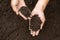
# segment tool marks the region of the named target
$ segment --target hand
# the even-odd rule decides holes
[[[42,30],[43,26],[45,22],[45,17],[43,11],[39,10],[33,10],[30,16],[32,17],[37,14],[39,18],[40,18],[42,22],[40,26],[41,26],[39,30],[35,31],[33,31],[33,30],[29,28],[31,35],[33,36],[37,35],[36,36],[38,35],[40,30]]]
[[[44,12],[40,10],[33,10],[30,16],[32,17],[33,16],[37,14],[41,20],[42,21],[41,28],[41,30],[45,21],[45,19]]]

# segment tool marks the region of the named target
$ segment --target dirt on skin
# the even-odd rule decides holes
[[[29,31],[28,28],[28,20],[26,21],[20,16],[15,14],[12,9],[11,6],[10,2],[12,1],[10,0],[0,0],[0,40],[60,40],[60,1],[58,0],[50,0],[48,5],[47,6],[45,10],[46,21],[42,30],[43,31],[40,31],[39,35],[35,37],[33,37],[31,36]]]

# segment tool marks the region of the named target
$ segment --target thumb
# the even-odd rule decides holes
[[[27,20],[27,19],[20,11],[19,14],[23,19]]]
[[[16,16],[17,15],[20,13],[16,12]]]

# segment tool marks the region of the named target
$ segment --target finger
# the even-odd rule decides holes
[[[30,26],[31,24],[31,19],[32,18],[28,17],[29,21],[29,30],[31,30]]]
[[[27,19],[20,11],[19,14],[23,19],[27,20]]]
[[[32,34],[33,38],[35,35],[35,31],[33,31]]]
[[[16,12],[16,15],[18,15],[18,12]]]
[[[41,30],[42,30],[44,23],[42,23],[40,29]]]
[[[43,26],[45,22],[45,17],[43,12],[39,12],[41,13],[38,15],[42,22],[41,25],[40,29],[42,30]]]
[[[31,17],[35,15],[37,13],[33,12],[32,12],[30,16]]]
[[[40,31],[39,29],[37,32],[36,30],[36,36],[38,36]]]
[[[33,31],[31,29],[30,32],[31,36],[33,33]]]
[[[39,13],[38,11],[38,15],[43,23],[45,20],[45,16],[43,12],[41,10]]]
[[[32,31],[31,29],[31,34],[34,38],[35,35],[35,31]]]

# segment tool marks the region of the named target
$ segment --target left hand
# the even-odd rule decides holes
[[[40,18],[42,22],[41,25],[40,30],[37,31],[33,31],[32,29],[29,29],[32,36],[36,36],[35,35],[37,36],[39,33],[39,31],[42,30],[43,26],[45,22],[45,19],[44,12],[40,10],[33,10],[30,16],[32,17],[37,14],[39,18]]]

